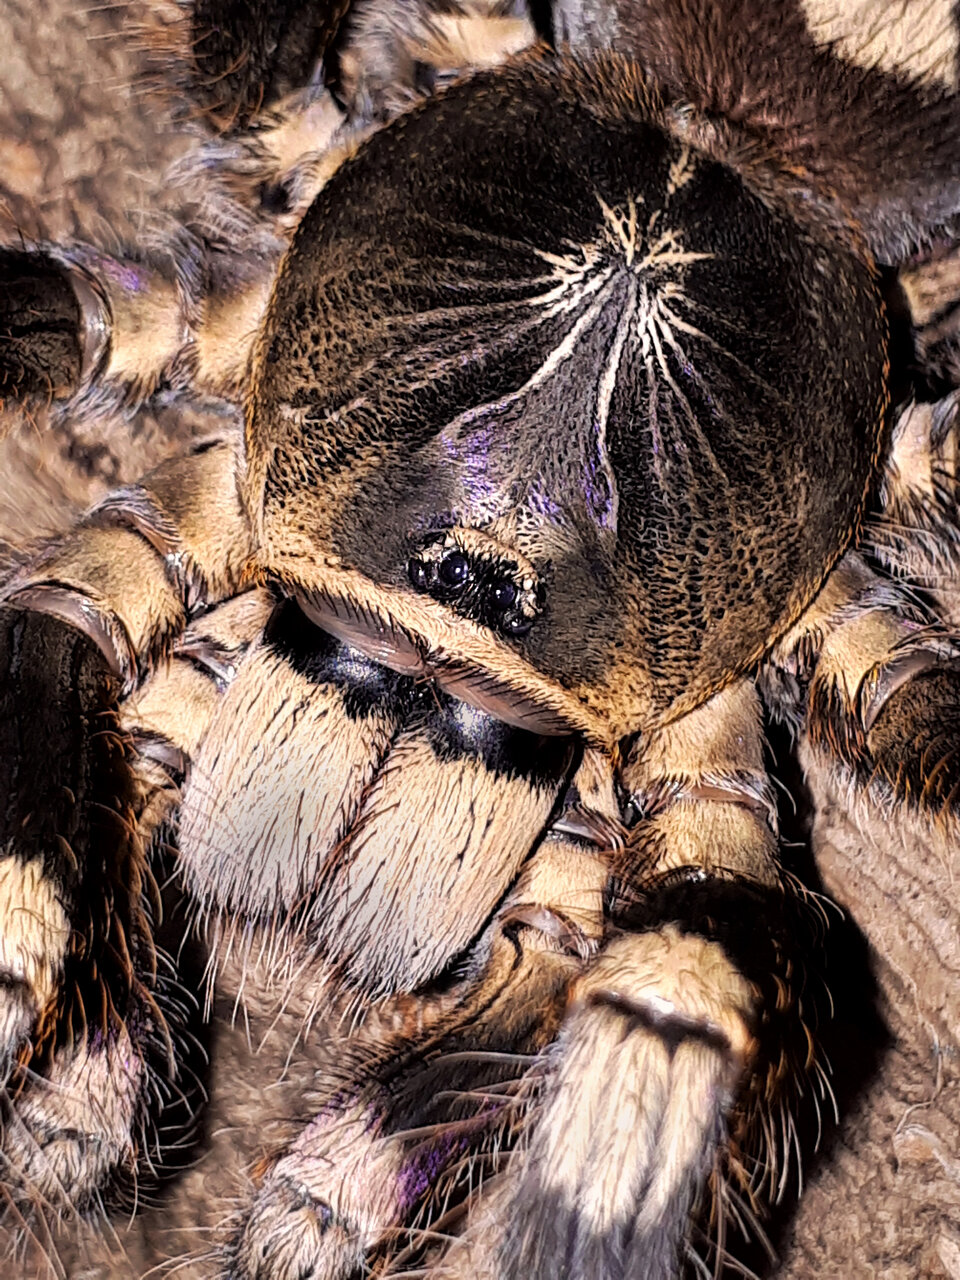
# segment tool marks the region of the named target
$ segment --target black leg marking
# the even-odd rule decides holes
[[[59,904],[71,926],[71,936],[55,966],[64,972],[54,1005],[46,1010],[36,1033],[51,1044],[61,1044],[86,1025],[106,1029],[126,1017],[128,1000],[139,983],[136,972],[152,970],[151,942],[141,900],[149,882],[135,824],[136,786],[128,747],[121,736],[115,709],[117,682],[104,656],[88,637],[56,618],[8,606],[0,611],[0,849],[12,863],[31,870],[31,884],[45,903]]]
[[[0,253],[0,398],[13,397],[20,398],[35,394],[60,395],[73,391],[80,381],[83,355],[80,304],[65,269],[46,255],[3,249]]]

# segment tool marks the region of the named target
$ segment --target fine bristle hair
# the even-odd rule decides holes
[[[583,52],[628,51],[670,95],[706,112],[719,130],[776,154],[802,190],[826,207],[836,200],[841,214],[858,223],[879,260],[901,264],[916,249],[955,229],[960,211],[960,123],[951,53],[956,47],[955,13],[945,4],[931,14],[932,26],[917,43],[917,78],[887,72],[881,34],[856,58],[858,32],[846,30],[841,8],[789,0],[773,9],[762,0],[673,0],[666,4],[621,0],[605,5],[560,1],[554,11],[556,38]],[[922,79],[925,48],[936,73]],[[826,21],[810,25],[818,8]],[[935,60],[938,43],[945,48],[940,64]]]

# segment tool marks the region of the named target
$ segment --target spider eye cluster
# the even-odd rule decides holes
[[[407,575],[415,589],[457,609],[461,613],[507,636],[516,637],[524,635],[530,630],[543,608],[544,594],[536,575],[531,568],[508,556],[466,546],[451,533],[432,540],[420,547],[407,561]]]

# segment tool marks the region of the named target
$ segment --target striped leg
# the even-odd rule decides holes
[[[800,758],[809,776],[830,780],[830,787],[852,812],[865,803],[879,807],[889,820],[920,824],[927,833],[949,841],[956,840],[957,807],[960,802],[960,641],[904,588],[872,570],[858,554],[851,552],[836,570],[815,605],[774,655],[779,690],[773,701],[782,713],[803,723]]]
[[[333,1036],[316,1095],[308,1100],[315,1117],[255,1172],[256,1193],[239,1214],[224,1256],[224,1273],[234,1280],[282,1280],[305,1273],[324,1280],[430,1265],[440,1251],[445,1233],[481,1181],[501,1166],[516,1136],[531,1081],[560,1025],[572,986],[603,935],[603,893],[610,862],[587,836],[566,834],[573,827],[596,834],[616,828],[617,819],[610,771],[605,785],[595,786],[597,771],[589,761],[558,823],[531,858],[492,919],[441,986],[370,1008],[358,1030],[345,1038]]]
[[[89,414],[141,401],[163,385],[231,399],[241,396],[254,345],[283,253],[302,217],[333,173],[373,129],[433,90],[435,84],[467,68],[496,65],[533,42],[534,30],[521,5],[516,13],[484,0],[454,3],[438,13],[428,4],[357,5],[339,52],[341,107],[321,74],[323,56],[347,6],[270,5],[281,33],[269,30],[269,10],[255,15],[214,1],[184,7],[158,42],[171,44],[168,56],[179,55],[189,83],[180,86],[201,104],[217,136],[201,140],[168,177],[173,188],[183,192],[179,227],[167,233],[147,235],[141,245],[107,250],[82,243],[0,247],[0,400],[14,402],[38,396],[57,401],[64,414]],[[221,66],[213,83],[199,69],[210,65]],[[247,133],[232,129],[239,118],[251,121]]]
[[[160,901],[151,861],[153,835],[176,801],[176,763],[150,731],[148,677],[158,666],[165,678],[176,669],[164,663],[197,600],[231,589],[247,554],[246,528],[233,483],[233,445],[225,442],[161,468],[136,488],[113,496],[96,514],[7,582],[0,611],[0,742],[5,766],[0,774],[0,950],[4,979],[0,996],[0,1029],[6,1085],[0,1146],[8,1211],[3,1227],[20,1247],[28,1231],[44,1236],[61,1216],[93,1211],[109,1199],[127,1201],[194,1120],[197,1102],[190,1075],[189,1027],[196,1019],[181,990],[175,962],[154,945]],[[219,509],[222,523],[206,538],[200,514]],[[180,690],[173,702],[180,719],[189,721]],[[138,689],[140,708],[123,701]]]
[[[573,987],[569,1009],[528,1111],[524,1145],[480,1199],[465,1231],[435,1272],[443,1277],[588,1275],[599,1280],[676,1276],[692,1255],[693,1217],[713,1222],[711,1247],[723,1258],[727,1220],[755,1220],[749,1206],[764,1185],[776,1191],[774,1126],[794,1103],[793,1075],[815,1067],[812,1040],[799,1016],[804,948],[810,944],[811,924],[778,871],[774,812],[764,766],[758,694],[744,681],[660,733],[627,761],[621,779],[640,815],[620,862],[620,885],[609,908],[615,935]]]
[[[240,252],[229,252],[185,230],[150,250],[108,253],[87,245],[38,245],[34,248],[0,250],[0,396],[9,403],[36,396],[56,400],[64,414],[90,414],[141,401],[164,381],[208,395],[237,396],[284,245],[282,240],[265,229]]]

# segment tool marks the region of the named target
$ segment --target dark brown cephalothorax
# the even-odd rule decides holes
[[[149,34],[206,132],[179,164],[177,226],[127,245],[13,244],[0,254],[0,392],[38,417],[4,442],[0,499],[23,512],[52,456],[86,468],[86,513],[0,524],[0,824],[0,1232],[29,1270],[129,1278],[170,1264],[201,1280],[344,1280],[417,1274],[435,1280],[665,1280],[761,1266],[766,1206],[780,1203],[832,1092],[821,1044],[845,1017],[821,971],[829,916],[782,834],[767,730],[775,717],[792,731],[815,803],[881,818],[900,848],[918,839],[956,865],[960,785],[960,345],[950,280],[960,209],[959,27],[951,8],[922,40],[901,14],[895,66],[872,8],[868,36],[831,0],[555,0],[275,0],[247,6],[200,0],[163,9]],[[164,1178],[164,1202],[107,1232],[104,1216]],[[172,427],[149,449],[148,415]]]
[[[442,683],[445,662],[453,660],[458,690],[471,701],[462,663],[504,686],[499,696],[509,708],[513,689],[607,744],[696,705],[760,657],[807,604],[857,528],[888,409],[886,324],[874,268],[854,235],[833,238],[787,199],[770,201],[775,159],[758,176],[735,156],[725,163],[697,144],[701,129],[626,63],[586,69],[563,62],[526,66],[459,85],[374,136],[333,178],[300,224],[278,282],[256,353],[247,417],[249,504],[257,516],[260,566],[332,613],[351,614],[350,637],[390,663],[381,636],[396,629],[397,664],[408,667],[412,648]],[[522,561],[538,597],[522,622],[495,600]],[[429,578],[420,567],[425,549],[444,537],[458,542]]]

